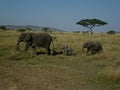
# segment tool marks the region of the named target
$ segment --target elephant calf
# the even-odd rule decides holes
[[[16,51],[20,50],[19,45],[21,42],[26,42],[25,49],[24,48],[25,54],[29,48],[30,47],[32,47],[34,54],[37,54],[36,49],[36,47],[42,47],[46,49],[47,53],[48,56],[50,53],[50,47],[51,41],[53,44],[52,39],[52,38],[49,34],[45,33],[21,33],[21,34],[18,39],[17,42],[16,47]]]
[[[103,50],[102,45],[100,42],[96,41],[88,41],[84,43],[82,49],[83,53],[84,52],[84,48],[88,49],[86,51],[87,56],[90,52],[92,55],[97,53]]]
[[[64,55],[67,56],[73,55],[73,49],[71,47],[64,45],[66,46],[62,46],[61,49]]]

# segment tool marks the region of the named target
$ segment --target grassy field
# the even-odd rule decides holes
[[[32,50],[31,48],[29,49],[27,54],[26,55],[22,52],[24,51],[16,52],[15,53],[16,43],[17,39],[20,34],[20,32],[12,31],[0,31],[0,90],[120,90],[120,34],[111,35],[101,34],[96,34],[92,35],[86,34],[86,35],[79,33],[73,33],[67,32],[59,33],[61,32],[51,33],[51,36],[56,37],[57,40],[54,41],[54,44],[57,51],[59,51],[59,48],[63,45],[67,45],[72,47],[74,51],[75,55],[73,56],[65,56],[61,54],[53,56],[52,55],[48,56],[44,54],[41,54],[33,58],[32,55]],[[88,40],[96,40],[101,42],[103,46],[103,52],[95,55],[86,56],[86,54],[81,51],[82,44]],[[23,42],[20,46],[23,51],[24,44]],[[36,50],[41,51],[46,51],[43,49],[39,48]]]

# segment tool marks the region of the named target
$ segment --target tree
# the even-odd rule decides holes
[[[43,33],[44,32],[46,32],[50,29],[46,27],[42,28]]]
[[[93,33],[93,29],[94,27],[107,25],[108,23],[105,22],[97,19],[83,19],[79,21],[75,24],[81,25],[88,28],[90,31],[92,35]]]
[[[42,31],[45,32],[51,32],[49,33],[53,32],[47,27],[42,28]]]
[[[0,29],[4,30],[8,30],[7,29],[3,24],[1,27],[0,25]]]

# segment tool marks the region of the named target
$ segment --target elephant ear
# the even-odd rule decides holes
[[[26,34],[25,38],[24,36],[24,41],[28,42],[26,41],[32,41],[32,35],[28,33],[29,34]]]
[[[93,46],[93,42],[91,42],[88,44],[88,48],[92,48]]]

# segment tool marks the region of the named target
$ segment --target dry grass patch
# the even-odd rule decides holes
[[[4,67],[2,67],[0,68],[4,71],[1,71],[5,74],[0,76],[2,76],[2,78],[0,78],[1,81],[2,79],[2,83],[0,83],[0,89],[17,90],[76,90],[81,87],[79,86],[85,84],[85,82],[78,80],[76,79],[80,79],[76,76],[78,75],[78,71],[75,70],[64,66],[64,67],[57,66],[51,65],[44,65],[40,66],[38,65],[34,66],[32,65],[28,65],[26,66],[20,66],[8,68]],[[6,85],[3,85],[4,84]],[[12,89],[9,89],[10,88]],[[14,88],[16,89],[13,89]]]
[[[113,65],[106,66],[100,73],[99,71],[99,75],[106,79],[110,81],[112,81],[116,83],[120,83],[120,59],[116,60],[111,64]]]
[[[90,90],[120,90],[119,83],[120,85],[120,56],[119,58],[120,44],[119,40],[120,38],[120,34],[110,35],[106,35],[106,33],[103,37],[101,34],[97,34],[95,33],[92,35],[86,34],[88,35],[83,35],[82,33],[78,33],[74,34],[75,33],[65,32],[61,33],[55,32],[50,33],[51,36],[56,38],[57,40],[54,41],[55,48],[58,52],[60,48],[64,44],[72,47],[75,54],[74,56],[68,56],[68,57],[61,54],[60,54],[53,56],[48,56],[44,54],[41,54],[33,58],[32,55],[32,49],[30,48],[26,54],[26,56],[23,52],[25,43],[21,43],[21,51],[15,53],[15,48],[17,39],[19,36],[20,32],[12,31],[1,31],[0,34],[0,90]],[[96,40],[102,43],[103,47],[103,52],[94,55],[86,56],[86,54],[81,51],[82,44],[89,40]],[[45,50],[37,47],[37,51],[45,52]],[[34,32],[37,33],[39,32]]]

